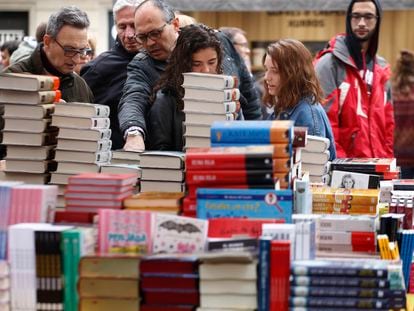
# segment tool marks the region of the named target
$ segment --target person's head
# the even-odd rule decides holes
[[[90,61],[95,58],[96,50],[96,39],[92,37],[91,36],[88,40],[88,48],[92,49],[91,50],[91,53],[85,56],[80,58],[80,62],[75,66],[74,72],[75,72],[80,75],[81,70],[84,65]]]
[[[317,103],[322,101],[322,90],[316,75],[312,62],[312,55],[308,49],[299,41],[294,39],[280,39],[274,43],[270,44],[263,59],[263,63],[265,70],[265,76],[264,95],[263,102],[273,106],[278,113],[282,110],[293,108],[304,97],[310,98],[313,103]]]
[[[136,53],[141,48],[141,44],[138,43],[135,38],[135,23],[134,18],[135,10],[138,4],[139,4],[139,0],[117,0],[113,7],[113,12],[114,22],[119,40],[125,50],[131,53]]]
[[[15,40],[11,41],[8,41],[4,42],[0,48],[1,60],[1,64],[4,66],[2,67],[6,67],[10,65],[10,58],[11,56],[18,47],[21,41]]]
[[[88,36],[87,31],[90,23],[87,14],[76,7],[72,6],[62,8],[58,11],[50,16],[43,41],[44,43],[44,50],[49,61],[53,65],[55,69],[64,74],[72,73],[77,64],[81,62],[81,58],[84,58],[91,54],[91,50],[88,46]]]
[[[395,69],[393,72],[393,91],[399,95],[402,95],[403,97],[414,96],[413,92],[414,84],[414,52],[407,50],[402,50],[399,55]]]
[[[44,35],[46,34],[47,23],[46,22],[42,22],[37,26],[35,36],[36,40],[38,43],[43,42]]]
[[[228,36],[231,40],[237,51],[240,55],[245,61],[247,66],[248,65],[250,64],[250,56],[251,52],[250,50],[248,41],[246,37],[246,32],[243,30],[239,28],[235,27],[222,27],[218,29]]]
[[[344,175],[343,175],[341,183],[341,188],[352,189],[353,187],[354,189],[355,181],[351,174],[346,174]]]
[[[183,14],[177,11],[176,10],[175,15],[179,21],[179,26],[180,28],[183,27],[196,23],[196,19],[195,18],[188,15]]]
[[[171,54],[178,36],[179,26],[179,21],[176,17],[172,8],[162,0],[146,0],[137,7],[135,14],[135,31],[137,40],[146,50],[152,58],[163,61],[167,60]]]
[[[379,32],[381,20],[382,10],[381,6],[378,0],[351,0],[347,10],[346,25],[346,32],[347,36],[346,41],[348,47],[353,58],[356,63],[357,67],[361,69],[363,65],[362,62],[361,49],[365,50],[367,54],[370,58],[373,58],[377,52],[379,40]]]
[[[194,72],[216,74],[222,74],[222,47],[214,29],[208,27],[202,24],[194,24],[182,27],[175,47],[170,57],[165,71],[156,87],[155,86],[154,91],[165,88],[171,90],[177,95],[178,99],[182,103],[182,99],[184,92],[182,87],[183,79],[183,73],[188,72]]]

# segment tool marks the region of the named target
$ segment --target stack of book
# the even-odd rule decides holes
[[[10,309],[10,281],[9,266],[7,261],[5,260],[0,259],[0,310],[9,311]]]
[[[316,240],[318,256],[323,257],[347,257],[352,256],[354,257],[367,255],[376,256],[377,247],[376,240],[376,225],[375,223],[376,217],[366,216],[338,215],[324,215],[316,220],[317,228]]]
[[[379,191],[378,189],[342,189],[332,188],[312,187],[312,212],[315,214],[338,214],[361,215],[367,215],[376,216],[378,213]]]
[[[291,271],[292,277],[290,295],[290,308],[294,309],[301,308],[317,308],[317,310],[356,309],[396,310],[405,309],[406,305],[405,289],[401,267],[401,263],[370,259],[371,260],[360,260],[354,259],[299,261],[293,263]]]
[[[398,179],[400,174],[399,168],[396,165],[396,158],[338,158],[332,161],[330,168],[332,176],[332,181],[331,186],[334,187],[350,188],[369,189],[377,189],[380,185],[380,180],[387,180]]]
[[[198,268],[199,264],[197,258],[189,255],[178,256],[170,255],[165,255],[161,256],[155,256],[145,257],[141,259],[139,268],[140,274],[140,287],[142,294],[142,302],[140,310],[150,310],[154,311],[173,310],[194,310],[199,304],[199,295],[198,280],[199,282]]]
[[[109,163],[111,158],[111,142],[110,138],[111,134],[109,116],[109,106],[84,103],[62,103],[56,106],[54,114],[52,118],[52,125],[58,127],[59,131],[56,154],[55,158],[58,163],[57,171],[52,174],[51,183],[59,185],[63,192],[69,176],[82,173],[91,172],[96,173],[100,171],[100,165]],[[64,202],[61,198],[59,207],[64,207]]]
[[[79,266],[79,281],[78,285],[79,295],[79,310],[96,311],[111,311],[115,310],[130,311],[134,311],[139,310],[139,302],[140,298],[139,289],[139,258],[136,256],[114,255],[109,256],[105,255],[89,255],[81,258]],[[78,305],[74,305],[74,309],[67,310],[78,310]]]
[[[199,275],[200,281],[200,306],[199,310],[208,310],[212,309],[220,311],[230,309],[254,310],[258,308],[257,297],[257,283],[258,279],[257,274],[257,261],[253,259],[250,253],[246,252],[219,252],[200,257]]]
[[[111,174],[87,173],[69,177],[69,182],[64,195],[66,203],[66,210],[67,214],[73,213],[86,213],[85,216],[92,213],[95,214],[101,209],[105,208],[120,209],[123,207],[123,200],[132,195],[133,187],[136,181],[136,176],[133,174]]]
[[[307,135],[307,142],[306,146],[302,148],[301,153],[302,170],[309,172],[309,178],[310,182],[314,182],[318,183],[322,182],[325,184],[329,184],[329,164],[330,154],[329,149],[330,143],[329,139],[322,137],[317,136]]]
[[[144,210],[162,213],[177,214],[175,215],[181,214],[182,208],[182,200],[184,196],[184,192],[144,192],[132,196],[124,200],[124,208],[134,210]]]
[[[223,75],[200,73],[183,73],[184,79],[183,86],[185,90],[184,103],[185,122],[184,125],[185,148],[198,147],[206,147],[210,146],[210,127],[213,121],[224,120],[234,120],[240,106],[239,100],[240,94],[238,87],[238,81],[236,77]]]
[[[293,164],[292,144],[294,137],[294,130],[293,121],[240,121],[236,122],[216,121],[211,125],[211,143],[212,147],[228,147],[252,145],[270,145],[274,148],[273,155],[273,170],[272,179],[278,178],[282,189],[292,188],[292,179],[297,176],[297,170]]]
[[[225,147],[199,148],[191,148],[186,151],[186,181],[188,188],[188,193],[185,213],[191,215],[192,210],[187,207],[196,203],[196,192],[198,188],[227,188],[274,189],[278,179],[273,176],[276,163],[274,148],[270,145],[257,146]]]
[[[183,152],[173,151],[147,151],[142,153],[141,152],[140,163],[142,172],[140,186],[142,192],[151,192],[155,191],[164,192],[185,192],[185,172],[184,174],[185,166],[185,155]]]
[[[0,78],[0,103],[4,103],[4,117],[3,144],[7,146],[6,168],[4,174],[3,179],[12,180],[19,180],[31,183],[44,184],[48,182],[50,177],[49,172],[56,170],[56,164],[53,160],[54,155],[53,150],[56,144],[57,128],[51,125],[51,114],[55,106],[54,103],[60,101],[59,81],[58,77],[22,74],[3,74]]]

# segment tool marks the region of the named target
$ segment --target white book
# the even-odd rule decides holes
[[[305,147],[303,148],[302,152],[306,151],[309,152],[323,152],[328,149],[329,149],[330,144],[330,140],[327,138],[321,137],[319,136],[307,135],[307,143]]]
[[[257,285],[255,280],[209,280],[201,279],[199,285],[200,295],[207,294],[246,294],[257,295]]]
[[[369,216],[339,215],[323,215],[317,219],[317,227],[318,231],[357,231],[374,232],[376,229],[375,221],[376,217]]]
[[[192,100],[186,99],[188,100],[184,100],[184,110],[191,111],[197,111],[207,113],[214,113],[218,114],[229,113],[233,113],[237,111],[238,110],[239,102],[235,101],[223,102],[209,102],[197,100]]]
[[[96,104],[86,103],[68,102],[66,103],[60,103],[56,105],[54,115],[64,116],[81,117],[89,118],[96,117],[100,117],[104,118],[109,117],[110,111],[109,106]]]
[[[183,73],[183,77],[184,77],[182,86],[185,88],[192,87],[200,87],[219,90],[233,88],[238,87],[238,81],[237,77],[233,76],[216,74],[198,73],[193,72],[189,73]]]
[[[195,124],[184,122],[185,132],[183,133],[187,136],[201,137],[205,137],[210,139],[211,135],[210,125]]]
[[[67,128],[63,128],[63,127],[59,129],[58,139],[59,138],[61,138],[77,140],[98,141],[103,140],[109,140],[111,137],[111,129],[83,129]]]
[[[200,306],[203,308],[242,308],[240,309],[250,308],[257,309],[257,295],[248,295],[242,294],[238,295],[234,294],[201,294],[200,297]]]
[[[329,150],[326,150],[322,152],[310,152],[305,149],[302,149],[301,154],[301,161],[305,163],[312,164],[324,164],[328,162],[329,160],[330,154]]]
[[[52,126],[61,127],[80,129],[106,129],[110,127],[110,119],[105,117],[98,117],[94,118],[82,117],[67,116],[53,115],[52,120]]]
[[[185,118],[186,122],[189,123],[206,125],[210,125],[215,121],[231,121],[235,120],[235,115],[232,113],[220,113],[216,114],[205,112],[207,113],[197,111],[193,111],[185,110],[184,108]]]
[[[252,262],[250,263],[201,263],[199,267],[199,274],[200,280],[257,280],[257,262]]]
[[[59,138],[58,141],[57,145],[57,149],[66,150],[78,151],[93,152],[106,152],[110,151],[112,145],[112,141],[110,140],[90,141],[86,141],[71,139],[63,139]]]
[[[92,152],[76,151],[57,149],[56,151],[55,160],[58,161],[74,162],[89,163],[109,163],[111,159],[111,151],[96,152]]]
[[[185,134],[184,135],[185,149],[192,148],[199,148],[210,147],[211,141],[212,140],[208,137],[192,136]]]
[[[199,88],[186,88],[185,91],[184,100],[191,99],[208,101],[219,102],[230,101],[234,101],[239,100],[240,96],[240,90],[236,88],[231,89],[219,90],[215,90]]]

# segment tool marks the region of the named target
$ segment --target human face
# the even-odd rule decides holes
[[[273,96],[277,96],[279,91],[280,83],[280,75],[278,66],[273,62],[271,56],[267,54],[264,61],[265,75],[264,77],[269,94]]]
[[[240,54],[243,59],[249,58],[250,56],[250,51],[247,39],[242,33],[238,33],[234,36],[233,41],[233,43],[238,53]]]
[[[178,35],[179,24],[177,18],[175,18],[171,21],[165,21],[163,14],[160,10],[149,3],[147,3],[135,12],[135,23],[136,37],[142,36],[146,38],[142,41],[142,45],[147,51],[152,58],[163,61],[167,60],[171,53],[175,45]]]
[[[352,179],[348,177],[349,178],[344,178],[343,182],[344,188],[348,189],[352,189],[353,187],[353,181]]]
[[[353,6],[351,16],[351,25],[353,33],[360,41],[369,41],[375,31],[376,26],[378,17],[377,16],[377,12],[375,4],[372,2],[356,2]]]
[[[67,55],[64,50],[65,48],[81,50],[88,49],[87,29],[80,29],[66,25],[61,29],[56,38],[53,38],[48,35],[45,35],[44,40],[44,50],[49,61],[53,66],[57,70],[63,74],[67,74],[72,73],[77,65],[82,62],[82,57],[78,52],[73,56]]]
[[[204,73],[217,74],[218,59],[216,50],[213,48],[206,48],[198,51],[192,54],[192,72]]]
[[[1,54],[1,64],[2,64],[4,68],[10,65],[10,57],[9,53],[7,49],[4,49],[6,50],[0,52]]]
[[[115,20],[117,33],[118,37],[120,40],[122,45],[128,52],[132,53],[136,53],[141,48],[141,44],[138,43],[135,38],[134,7],[127,6],[118,11],[115,16]]]

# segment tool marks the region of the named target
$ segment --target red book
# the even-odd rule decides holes
[[[89,212],[80,212],[68,211],[64,210],[66,211],[56,211],[55,214],[54,219],[54,223],[80,223],[91,224],[93,223],[93,219],[96,214],[97,213]]]
[[[140,281],[140,288],[144,290],[151,289],[172,289],[172,288],[176,289],[197,290],[198,286],[198,275],[194,274],[142,274],[141,272]]]
[[[210,170],[206,171],[198,170],[188,170],[186,174],[186,181],[188,185],[201,185],[224,184],[235,184],[255,185],[259,184],[263,185],[274,185],[275,181],[274,179],[274,175],[271,169],[269,170]]]
[[[292,142],[293,147],[305,147],[307,143],[307,135],[308,129],[307,127],[303,127],[295,126],[294,129],[294,135],[293,144]]]
[[[191,305],[158,305],[160,304],[154,305],[150,305],[144,304],[140,306],[139,310],[142,311],[194,311],[195,309],[195,307]]]
[[[194,194],[194,197],[190,197],[188,196],[184,198],[183,203],[183,212],[188,213],[188,212],[192,213],[192,212],[196,213],[196,206],[197,208],[196,201],[196,197]]]
[[[136,184],[137,178],[136,174],[115,174],[93,173],[87,173],[83,174],[76,175],[69,177],[69,184],[78,185],[90,185],[111,186],[120,186],[131,185]]]
[[[229,147],[197,148],[186,150],[186,170],[207,170],[216,169],[224,170],[228,169],[232,170],[267,169],[272,169],[273,147],[269,145],[265,145],[261,146],[251,146]]]
[[[270,311],[288,311],[289,304],[290,286],[289,280],[290,274],[290,241],[280,240],[271,240],[270,259],[270,289],[269,293],[270,301]]]
[[[141,259],[140,264],[140,273],[144,274],[147,273],[164,273],[187,274],[197,274],[199,264],[196,258],[191,256],[177,258],[171,257],[162,258],[156,257],[148,257]]]
[[[167,305],[191,305],[195,306],[199,305],[199,291],[189,291],[185,290],[181,291],[176,291],[169,289],[165,290],[144,290],[142,294],[143,299],[144,303],[149,305],[154,304],[159,304],[161,303]]]
[[[283,223],[286,221],[283,219],[260,219],[238,218],[213,218],[209,220],[208,237],[213,238],[220,237],[227,238],[225,237],[242,236],[240,235],[258,238],[262,235],[262,224],[267,223]]]

